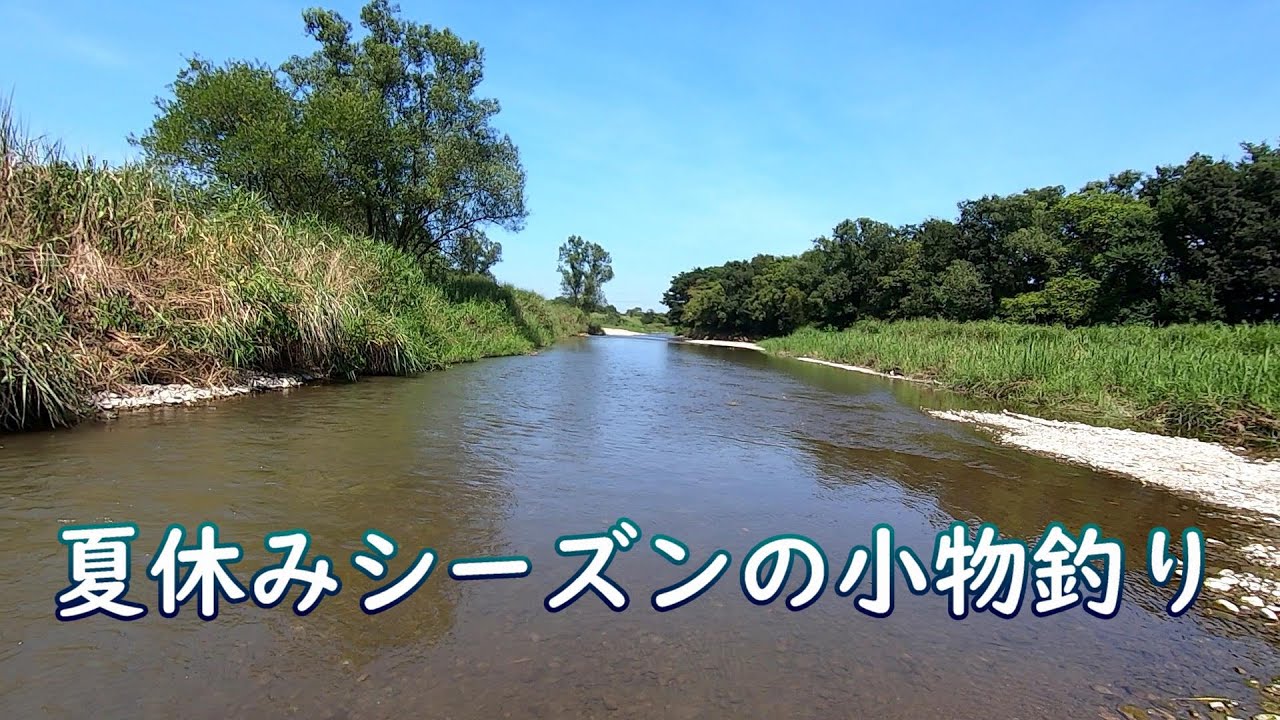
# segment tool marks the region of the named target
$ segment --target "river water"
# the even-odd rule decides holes
[[[1147,580],[1145,543],[1150,528],[1198,526],[1230,547],[1259,531],[1236,517],[1169,492],[1001,447],[969,427],[930,418],[919,407],[956,403],[913,386],[749,352],[624,338],[571,340],[536,356],[489,360],[411,379],[379,378],[122,417],[69,430],[0,437],[0,715],[7,717],[131,717],[484,718],[523,717],[951,718],[1113,717],[1122,704],[1181,711],[1171,698],[1220,694],[1251,703],[1240,673],[1265,679],[1280,670],[1277,648],[1199,606],[1177,620],[1162,612],[1177,587],[1156,588]],[[886,619],[867,616],[833,588],[853,545],[869,545],[875,524],[891,524],[896,541],[929,562],[935,535],[954,520],[994,523],[1007,536],[1033,541],[1055,520],[1074,532],[1090,522],[1125,544],[1128,569],[1120,614],[1105,621],[1075,609],[1040,619],[1024,608],[1010,621],[979,612],[953,621],[943,595],[911,595],[899,571],[895,609]],[[291,611],[297,588],[276,608],[222,602],[218,618],[202,622],[193,601],[164,619],[146,569],[171,523],[194,531],[201,522],[217,523],[222,541],[242,544],[244,561],[229,567],[241,582],[280,558],[262,547],[265,534],[303,528],[313,540],[309,553],[332,557],[343,588],[303,618]],[[64,623],[55,618],[54,596],[68,586],[68,549],[57,540],[62,526],[110,522],[136,522],[129,599],[149,606],[148,616],[131,624],[100,615]],[[743,558],[764,538],[787,533],[808,536],[829,558],[828,591],[802,612],[748,601],[738,580]],[[554,552],[558,536],[603,532],[625,516],[642,530],[641,543],[614,558],[607,572],[632,598],[625,612],[613,612],[592,592],[556,614],[542,604],[583,562]],[[714,587],[682,608],[660,613],[648,604],[651,593],[690,576],[719,548],[732,554],[732,566]],[[405,571],[421,548],[433,548],[441,559],[427,580],[398,606],[374,616],[360,610],[360,598]],[[449,577],[445,564],[456,558],[527,555],[533,570],[526,578],[460,582]],[[349,562],[369,528],[385,533],[401,548],[381,582],[365,577]],[[671,564],[649,546],[654,534],[670,535],[689,548],[686,565]],[[802,568],[792,575],[787,594],[802,583]]]

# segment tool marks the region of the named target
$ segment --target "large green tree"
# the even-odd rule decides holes
[[[1156,227],[1156,214],[1149,205],[1114,181],[1104,186],[1094,184],[1065,198],[1058,206],[1071,269],[1099,281],[1095,311],[1097,320],[1109,322],[1153,322],[1157,315],[1161,279],[1168,268],[1167,258]]]
[[[577,235],[572,235],[560,249],[558,270],[562,278],[561,285],[563,294],[575,305],[588,311],[603,307],[606,302],[603,290],[603,285],[614,278],[610,254],[597,243],[589,242]]]
[[[526,215],[523,192],[525,175],[514,143],[491,125],[499,102],[476,95],[483,76],[483,52],[476,43],[464,41],[449,30],[402,19],[398,7],[385,0],[373,0],[360,12],[361,37],[355,38],[352,24],[334,11],[315,9],[304,12],[305,32],[320,45],[314,54],[292,58],[277,67],[237,61],[216,65],[194,58],[175,80],[172,97],[158,100],[159,116],[137,143],[150,160],[196,183],[229,183],[259,192],[280,210],[312,214],[385,241],[427,260],[483,271],[496,260],[501,248],[486,237],[486,228],[521,229]]]
[[[1280,150],[1264,144],[1244,144],[1245,155],[1237,164],[1197,154],[1181,165],[1159,168],[1142,193],[1155,208],[1156,222],[1168,254],[1175,262],[1177,287],[1169,292],[1185,299],[1189,294],[1208,293],[1195,305],[1214,304],[1229,322],[1280,320]]]

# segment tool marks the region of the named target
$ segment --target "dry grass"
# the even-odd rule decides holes
[[[338,232],[308,219],[282,219],[270,213],[258,199],[232,190],[183,187],[138,165],[115,168],[65,160],[56,146],[25,138],[5,106],[0,108],[0,428],[69,424],[83,415],[89,393],[128,382],[217,382],[247,370],[317,372],[337,375],[414,373],[484,356],[527,352],[575,329],[580,322],[536,295],[476,278],[432,282],[408,256],[368,239]]]

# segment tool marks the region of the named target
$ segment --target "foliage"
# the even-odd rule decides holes
[[[1074,271],[1068,275],[1051,279],[1045,285],[1044,289],[1002,299],[1002,315],[1010,321],[1023,323],[1056,324],[1072,327],[1086,324],[1093,315],[1095,300],[1099,293],[1099,282]]]
[[[651,308],[647,309],[643,309],[637,306],[627,310],[621,317],[636,319],[641,323],[645,325],[665,325],[667,321],[666,314],[657,312]]]
[[[1156,431],[1272,448],[1280,446],[1280,330],[1275,324],[1257,325],[1100,326],[1071,329],[989,321],[964,323],[930,320],[887,322],[869,319],[838,333],[808,328],[787,337],[767,340],[762,343],[771,352],[824,359],[935,380],[950,388],[1070,418],[1098,419]]]
[[[606,301],[603,292],[603,285],[614,278],[610,255],[598,244],[589,242],[576,235],[572,235],[560,249],[558,270],[562,277],[561,286],[564,296],[574,305],[588,311],[603,307]]]
[[[728,318],[731,311],[727,294],[721,281],[713,280],[708,282],[699,283],[690,290],[689,300],[684,309],[684,323],[695,331],[709,331],[729,324]]]
[[[1060,185],[960,202],[955,220],[937,219],[896,227],[867,218],[842,221],[803,254],[791,257],[763,255],[677,274],[663,298],[671,324],[689,335],[754,338],[782,335],[804,325],[841,329],[863,319],[938,318],[963,321],[1000,317],[1018,322],[1072,326],[1096,324],[1157,325],[1219,320],[1231,323],[1280,321],[1280,151],[1265,144],[1244,144],[1244,155],[1237,163],[1195,155],[1181,165],[1157,168],[1152,176],[1127,170],[1068,194]]]
[[[113,168],[64,161],[54,149],[22,138],[6,108],[0,108],[0,429],[70,424],[87,412],[89,393],[135,382],[220,382],[247,371],[306,371],[343,376],[359,374],[408,374],[486,356],[527,352],[585,327],[585,318],[575,309],[547,302],[536,294],[497,284],[487,277],[453,275],[436,281],[410,253],[316,220],[275,216],[262,197],[216,185],[194,188],[140,166]]]
[[[588,314],[588,318],[591,324],[598,328],[617,328],[636,332],[653,334],[670,333],[671,329],[667,322],[665,314],[656,312],[651,309],[646,310],[638,307],[629,309],[624,313],[620,313],[610,305]]]
[[[476,43],[463,41],[449,30],[404,20],[388,0],[373,0],[359,13],[364,37],[354,39],[351,24],[334,11],[315,9],[304,12],[306,33],[321,46],[312,55],[292,58],[277,67],[237,60],[218,66],[196,57],[176,77],[171,98],[157,100],[159,116],[137,143],[150,161],[198,185],[227,184],[261,194],[274,210],[294,214],[312,214],[337,227],[381,240],[429,264],[483,273],[500,258],[501,246],[485,237],[486,226],[519,231],[526,216],[523,193],[525,175],[514,143],[490,124],[499,109],[497,101],[475,95],[483,76],[483,52]]]
[[[992,303],[990,288],[978,269],[973,263],[966,260],[953,260],[939,277],[933,296],[939,316],[948,319],[962,321],[982,318],[989,315]],[[912,315],[926,315],[930,313],[926,310]]]

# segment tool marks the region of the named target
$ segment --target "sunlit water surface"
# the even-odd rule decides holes
[[[536,356],[489,360],[411,379],[373,379],[118,418],[69,430],[0,438],[0,706],[4,717],[140,717],[477,718],[522,717],[952,718],[1095,717],[1130,702],[1148,708],[1173,698],[1244,690],[1236,667],[1255,677],[1280,671],[1276,648],[1197,608],[1175,620],[1161,611],[1175,588],[1154,588],[1144,574],[1150,528],[1196,525],[1230,545],[1260,531],[1228,515],[1169,492],[1000,447],[973,429],[932,419],[919,408],[956,403],[914,387],[749,352],[624,338],[569,341]],[[1037,619],[1027,607],[1012,621],[979,614],[952,621],[942,595],[912,596],[899,575],[895,610],[884,620],[863,614],[833,588],[852,545],[867,544],[876,523],[892,524],[898,541],[928,561],[936,534],[954,520],[994,523],[1007,535],[1033,542],[1052,520],[1076,530],[1090,521],[1124,543],[1129,557],[1121,613],[1105,622],[1077,610]],[[193,602],[169,620],[157,613],[156,586],[144,573],[170,522],[193,529],[209,520],[246,553],[233,572],[246,585],[255,570],[278,559],[262,547],[265,534],[299,527],[311,533],[312,551],[332,557],[344,588],[304,618],[290,610],[296,591],[278,608],[223,604],[216,621],[200,621]],[[151,614],[133,624],[97,617],[66,623],[55,620],[53,596],[69,584],[61,526],[101,522],[137,522],[130,599],[148,604]],[[444,563],[459,557],[526,555],[534,569],[525,579],[458,582],[440,565],[413,595],[390,611],[369,617],[359,608],[360,595],[379,586],[349,563],[369,528],[391,535],[401,548],[388,577],[401,573],[420,548],[434,548]],[[783,532],[807,536],[822,546],[830,564],[827,592],[803,612],[751,604],[738,582],[741,560],[757,542]],[[582,564],[553,550],[558,535],[601,532],[625,515],[642,528],[642,543],[615,558],[607,573],[631,595],[630,608],[614,613],[592,593],[555,615],[542,602]],[[649,605],[650,594],[691,574],[718,548],[730,552],[734,564],[712,589],[683,608],[660,614]],[[690,548],[686,566],[669,563],[648,546],[653,534],[670,535]]]

